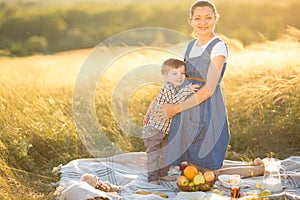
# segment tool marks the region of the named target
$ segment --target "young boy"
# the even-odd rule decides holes
[[[199,87],[199,85],[194,85],[190,84],[180,89],[180,85],[184,82],[186,78],[185,67],[185,63],[180,60],[171,58],[165,61],[162,65],[161,70],[164,80],[164,84],[161,89],[159,94],[153,101],[149,107],[146,115],[144,121],[143,133],[142,135],[146,149],[147,157],[148,179],[150,183],[158,185],[160,179],[168,181],[175,181],[177,177],[169,176],[168,175],[169,166],[164,166],[165,162],[166,146],[168,142],[168,134],[170,130],[171,120],[172,119],[168,119],[160,121],[155,120],[153,116],[152,108],[160,104],[175,104],[179,103],[192,93],[194,93]]]

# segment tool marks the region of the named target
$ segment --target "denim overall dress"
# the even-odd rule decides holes
[[[225,63],[217,86],[213,95],[203,102],[189,109],[183,111],[172,118],[172,123],[168,141],[168,145],[166,159],[166,166],[176,166],[180,165],[182,161],[187,161],[201,167],[213,170],[221,168],[224,160],[230,137],[228,122],[226,110],[220,85],[227,64]],[[197,57],[190,58],[189,55],[192,48],[196,40],[192,40],[188,45],[185,55],[186,67],[186,71],[188,78],[195,79],[200,78],[206,80],[208,69],[211,61],[210,56],[211,51],[215,44],[222,40],[216,38],[208,45],[203,54]],[[186,80],[182,87],[189,83],[198,84],[202,87],[206,84],[205,83],[197,80]]]

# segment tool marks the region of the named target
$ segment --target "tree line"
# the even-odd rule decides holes
[[[188,23],[189,7],[190,5],[177,1],[170,3],[127,3],[115,5],[96,2],[67,4],[55,4],[47,5],[42,2],[21,1],[17,3],[4,2],[0,3],[0,49],[7,54],[17,56],[25,56],[37,53],[42,53],[46,54],[69,50],[94,47],[100,42],[119,32],[134,28],[149,27],[161,27],[171,29],[189,35],[192,30]],[[300,11],[300,2],[295,0],[285,4],[275,3],[271,4],[268,1],[258,2],[239,1],[231,3],[227,1],[217,1],[216,5],[221,15],[216,31],[232,38],[238,39],[245,45],[266,40],[272,40],[278,38],[284,31],[286,25],[291,25],[300,28]]]

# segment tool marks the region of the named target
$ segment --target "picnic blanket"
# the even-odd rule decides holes
[[[67,200],[88,199],[94,197],[102,197],[102,199],[117,200],[137,200],[141,199],[146,200],[158,200],[167,199],[155,194],[135,194],[137,190],[149,191],[162,193],[167,195],[169,199],[188,199],[188,194],[196,196],[189,199],[229,199],[230,193],[229,189],[222,187],[218,180],[209,192],[194,192],[188,193],[179,191],[175,181],[173,182],[161,181],[159,185],[154,185],[147,182],[146,159],[146,154],[143,152],[132,152],[105,158],[90,158],[74,160],[64,165],[56,167],[54,171],[58,172],[61,180],[57,183],[62,190],[56,199],[63,200]],[[300,157],[292,156],[282,161],[282,164],[286,167],[288,176],[286,181],[283,183],[284,189],[282,193],[273,195],[273,199],[280,199],[279,196],[285,195],[290,198],[285,199],[300,199]],[[84,173],[89,173],[97,176],[103,181],[108,181],[121,187],[119,193],[106,193],[96,189],[79,180]],[[248,186],[240,189],[244,192],[254,190],[255,192],[257,182],[262,180],[262,176],[243,179],[243,183]],[[180,176],[180,171],[175,168],[168,173]],[[225,160],[224,163],[230,163],[238,161]]]

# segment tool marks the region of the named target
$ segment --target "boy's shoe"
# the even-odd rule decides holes
[[[160,177],[161,180],[168,181],[175,181],[178,179],[174,176],[172,176],[166,175],[168,176]]]
[[[159,185],[159,181],[157,180],[153,180],[155,181],[151,181],[149,182],[150,184]]]

